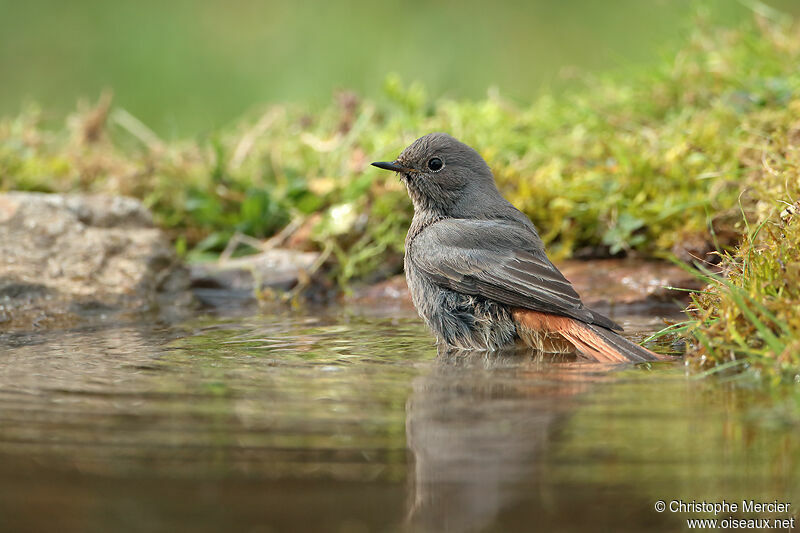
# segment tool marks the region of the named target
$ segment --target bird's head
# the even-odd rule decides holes
[[[493,175],[483,158],[472,148],[445,133],[431,133],[416,140],[403,151],[396,160],[389,162],[376,162],[371,164],[376,167],[397,172],[406,185],[415,210],[431,211],[446,217],[473,218],[485,218],[477,215],[482,210],[490,209],[493,203],[500,202],[505,203],[496,186]]]

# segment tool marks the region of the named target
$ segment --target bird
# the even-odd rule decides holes
[[[575,354],[594,361],[609,363],[654,361],[666,358],[622,337],[621,327],[611,319],[585,306],[572,285],[548,258],[543,243],[530,219],[503,197],[487,164],[477,151],[446,133],[436,132],[421,137],[408,146],[393,162],[372,162],[375,167],[396,172],[405,185],[415,211],[405,241],[404,270],[413,304],[441,347],[458,350],[495,352],[520,346],[554,354]]]

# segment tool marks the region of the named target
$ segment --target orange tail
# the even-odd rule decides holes
[[[617,333],[600,326],[589,324],[567,317],[518,308],[513,310],[513,317],[517,324],[518,335],[530,346],[540,350],[564,353],[577,351],[589,359],[601,362],[634,362],[664,360],[668,358],[655,353],[626,339]]]

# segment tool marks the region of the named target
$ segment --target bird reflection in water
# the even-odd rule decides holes
[[[432,373],[414,379],[406,410],[407,443],[414,457],[413,473],[409,477],[408,522],[414,531],[482,531],[496,522],[503,511],[541,492],[542,467],[549,443],[574,406],[576,398],[621,366],[589,362],[573,357],[539,353],[494,353],[440,349]]]

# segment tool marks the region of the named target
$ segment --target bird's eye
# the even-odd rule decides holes
[[[444,167],[444,163],[439,157],[434,157],[429,160],[427,164],[429,169],[434,172],[438,172],[440,170]]]

